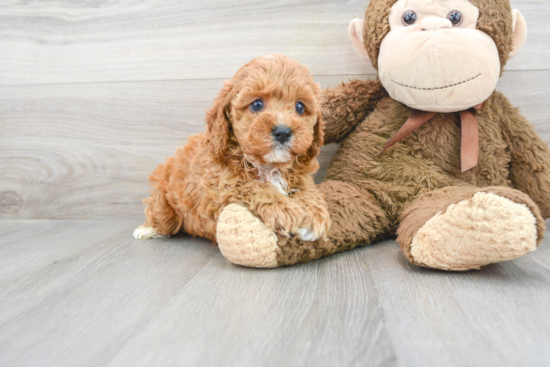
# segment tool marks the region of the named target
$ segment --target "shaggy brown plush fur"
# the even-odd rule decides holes
[[[157,167],[149,178],[153,188],[150,198],[146,199],[145,220],[144,228],[153,228],[155,235],[168,235],[177,233],[181,229],[190,234],[202,236],[216,242],[216,226],[220,211],[229,203],[241,203],[261,218],[267,226],[283,236],[302,228],[310,229],[317,238],[326,234],[330,222],[324,198],[314,187],[312,175],[319,167],[317,159],[319,148],[323,143],[323,127],[319,100],[320,88],[312,79],[306,67],[281,55],[275,55],[255,59],[241,68],[231,80],[225,84],[206,117],[207,131],[202,134],[191,136],[184,147],[177,150],[175,155]],[[285,125],[291,129],[293,134],[285,153],[289,157],[278,160],[271,155],[278,147],[272,136],[272,129],[278,125]],[[259,112],[250,111],[250,103],[262,98],[265,108]],[[303,116],[296,113],[295,106],[298,101],[303,102],[306,108]],[[273,175],[285,182],[280,189],[269,182]]]
[[[545,229],[544,219],[550,217],[550,149],[537,135],[534,129],[500,92],[483,94],[482,109],[475,112],[479,133],[479,163],[465,172],[461,169],[462,112],[436,114],[427,122],[379,156],[386,142],[400,129],[415,111],[390,97],[380,82],[355,80],[325,92],[323,99],[323,114],[326,124],[326,141],[341,144],[327,171],[327,180],[317,187],[326,197],[332,225],[327,238],[306,242],[295,237],[275,236],[252,214],[242,207],[230,205],[221,215],[218,237],[220,248],[230,261],[246,266],[271,267],[305,262],[395,235],[406,257],[415,264],[440,269],[462,271],[481,268],[493,262],[512,260],[535,250],[542,239]],[[480,10],[476,34],[487,33],[495,43],[494,60],[499,55],[503,67],[510,53],[512,37],[521,41],[524,23],[519,23],[518,34],[512,32],[512,15],[508,0],[472,1]],[[391,6],[398,0],[371,0],[365,24],[365,46],[376,65],[382,40],[389,30],[388,16]],[[425,2],[438,8],[445,2]],[[411,28],[411,34],[431,28]],[[495,61],[493,74],[498,76],[498,65]],[[473,106],[468,103],[461,108],[447,110],[458,110]],[[354,20],[352,30],[361,24]]]
[[[438,114],[404,140],[396,144],[384,155],[376,157],[390,137],[402,126],[412,113],[412,109],[390,98],[379,81],[364,81],[354,80],[326,91],[323,98],[323,114],[326,125],[325,141],[342,143],[327,172],[327,180],[317,187],[326,196],[332,223],[327,240],[305,242],[295,238],[279,237],[277,256],[278,266],[308,261],[359,246],[367,245],[382,238],[396,235],[405,255],[411,261],[410,245],[417,231],[432,217],[450,206],[481,192],[497,194],[529,208],[536,220],[537,242],[541,242],[545,228],[544,219],[550,218],[550,150],[526,120],[502,93],[496,92],[484,103],[483,110],[476,113],[479,124],[479,164],[468,172],[461,173],[460,157],[461,135],[459,113]],[[511,10],[508,0],[471,0],[480,10],[478,28],[492,37],[498,47],[502,68],[506,63],[511,49],[512,31]],[[368,53],[376,68],[381,42],[390,29],[388,19],[390,8],[397,0],[370,1],[366,14],[364,40]]]
[[[550,151],[534,130],[501,93],[495,92],[478,115],[480,134],[480,157],[478,166],[462,174],[460,167],[460,141],[459,114],[439,114],[407,138],[393,146],[386,154],[378,158],[374,157],[383,147],[385,143],[402,125],[412,113],[411,109],[387,97],[378,101],[377,107],[343,140],[338,139],[339,134],[328,138],[342,143],[328,170],[327,181],[317,187],[326,196],[332,221],[328,241],[304,242],[294,238],[279,238],[278,264],[285,265],[307,261],[371,243],[382,238],[394,236],[399,227],[398,240],[406,256],[410,259],[409,246],[416,231],[432,216],[450,205],[480,192],[495,193],[528,206],[537,219],[538,242],[540,243],[545,229],[544,219],[550,218]],[[324,113],[329,122],[350,129],[349,125],[332,120],[329,116],[344,116],[348,113],[344,103],[335,112],[329,98]],[[361,95],[352,95],[351,100],[361,100]],[[364,101],[362,105],[369,106],[371,101]],[[341,95],[336,91],[331,91],[331,95]],[[348,89],[344,85],[338,89]],[[336,127],[330,131],[340,131]]]

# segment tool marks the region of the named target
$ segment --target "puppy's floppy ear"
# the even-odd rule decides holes
[[[324,126],[322,114],[321,109],[317,113],[317,119],[316,123],[314,127],[314,135],[312,144],[308,150],[308,156],[311,158],[315,158],[319,154],[320,150],[324,143]]]
[[[223,88],[215,99],[212,107],[207,111],[205,120],[207,127],[207,139],[210,151],[216,157],[222,157],[229,144],[230,134],[229,135],[230,128],[229,113],[231,98],[230,93],[232,89],[232,86],[230,82],[225,82]]]

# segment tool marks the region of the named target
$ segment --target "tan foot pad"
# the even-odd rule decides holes
[[[479,192],[471,198],[449,206],[445,212],[438,213],[433,217],[417,232],[411,244],[411,255],[417,264],[434,268],[459,271],[474,269],[493,263],[515,259],[535,250],[537,241],[536,218],[526,205],[516,203],[504,197],[491,193]]]
[[[273,231],[267,228],[261,220],[255,216],[246,208],[237,204],[231,204],[224,208],[218,220],[217,227],[217,239],[218,245],[223,255],[232,263],[248,267],[267,268],[277,267],[277,237]]]

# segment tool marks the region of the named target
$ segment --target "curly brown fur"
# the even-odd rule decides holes
[[[220,212],[227,204],[235,202],[244,204],[270,227],[284,236],[301,228],[311,228],[318,237],[327,232],[330,221],[323,196],[315,190],[312,175],[319,167],[317,156],[323,141],[323,127],[319,100],[320,88],[312,79],[306,67],[281,55],[273,55],[252,60],[237,72],[235,76],[225,84],[206,116],[207,132],[189,137],[187,144],[155,169],[149,180],[153,187],[151,196],[145,200],[145,227],[152,227],[157,234],[164,235],[176,234],[181,229],[190,234],[201,236],[216,241],[216,224]],[[272,137],[273,127],[283,124],[292,130],[292,139],[283,146]],[[252,102],[259,99],[263,100],[264,108],[259,112],[252,111],[249,107]],[[294,107],[299,100],[305,104],[305,112],[299,116]],[[279,189],[271,182],[279,182]]]

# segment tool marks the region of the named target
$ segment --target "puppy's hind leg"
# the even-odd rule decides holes
[[[152,239],[165,238],[170,237],[166,235],[162,235],[156,232],[156,230],[152,227],[147,226],[147,224],[143,224],[135,229],[133,233],[134,238],[137,239]]]
[[[166,197],[165,182],[162,178],[165,171],[165,165],[160,165],[150,177],[151,184],[153,187],[150,197],[143,201],[146,204],[145,213],[146,218],[145,223],[134,230],[133,235],[135,239],[165,238],[172,234],[176,234],[182,226],[182,219],[170,204]]]
[[[176,234],[181,227],[182,222],[180,217],[171,206],[166,199],[164,189],[155,187],[152,192],[151,197],[145,200],[146,205],[145,212],[146,219],[144,224],[134,230],[133,235],[135,239],[165,238],[172,234]]]

